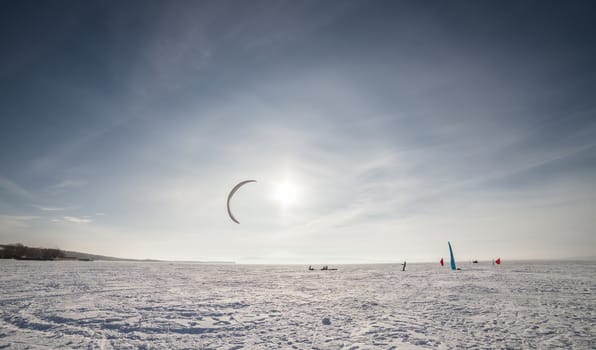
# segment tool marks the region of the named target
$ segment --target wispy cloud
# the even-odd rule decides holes
[[[7,178],[0,176],[0,189],[2,189],[20,197],[27,199],[31,199],[32,197],[31,193],[19,185],[15,182]]]
[[[86,186],[88,183],[87,181],[78,179],[66,179],[52,186],[52,188],[57,189],[75,188],[82,187]]]
[[[58,207],[48,206],[34,205],[34,207],[42,211],[63,211],[72,210],[77,208],[76,206]]]
[[[78,224],[85,224],[90,223],[93,221],[91,219],[84,217],[65,216],[61,218],[67,222]]]

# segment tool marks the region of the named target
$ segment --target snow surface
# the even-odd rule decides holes
[[[596,262],[505,262],[500,267],[489,264],[464,264],[461,271],[451,271],[436,264],[408,264],[404,273],[400,265],[343,265],[336,271],[307,271],[307,266],[215,265],[180,263],[89,262],[62,261],[47,262],[0,260],[0,349],[86,348],[91,349],[444,349],[478,348],[595,349],[596,342]]]

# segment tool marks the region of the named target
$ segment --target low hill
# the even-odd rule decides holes
[[[0,244],[0,259],[44,260],[87,260],[110,261],[126,261],[149,262],[167,262],[167,260],[145,259],[134,259],[106,256],[73,251],[43,248],[34,248],[25,246],[19,243],[14,244]],[[184,261],[187,262],[209,264],[236,264],[232,261]],[[171,261],[174,262],[184,262],[182,261]]]
[[[63,251],[65,256],[65,257],[69,257],[74,258],[86,260],[92,260],[115,261],[138,261],[140,260],[134,259],[130,259],[115,257],[99,255],[80,252],[72,251]]]

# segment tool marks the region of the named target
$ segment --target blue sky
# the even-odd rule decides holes
[[[596,44],[595,6],[591,2],[511,1],[400,2],[382,1],[175,1],[58,1],[54,2],[4,1],[0,6],[0,242],[52,247],[133,258],[315,263],[354,262],[435,261],[446,256],[448,239],[461,259],[594,257],[596,244]],[[239,226],[226,217],[226,196],[237,181],[257,179],[239,190],[232,204]],[[291,184],[297,198],[286,206],[274,197],[278,184]]]

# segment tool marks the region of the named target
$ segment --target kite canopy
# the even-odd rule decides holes
[[[230,217],[235,223],[239,224],[239,222],[234,216],[231,211],[230,207],[230,203],[231,199],[239,188],[248,183],[255,182],[257,181],[255,180],[246,180],[239,183],[233,187],[228,196],[227,201],[227,210]]]

